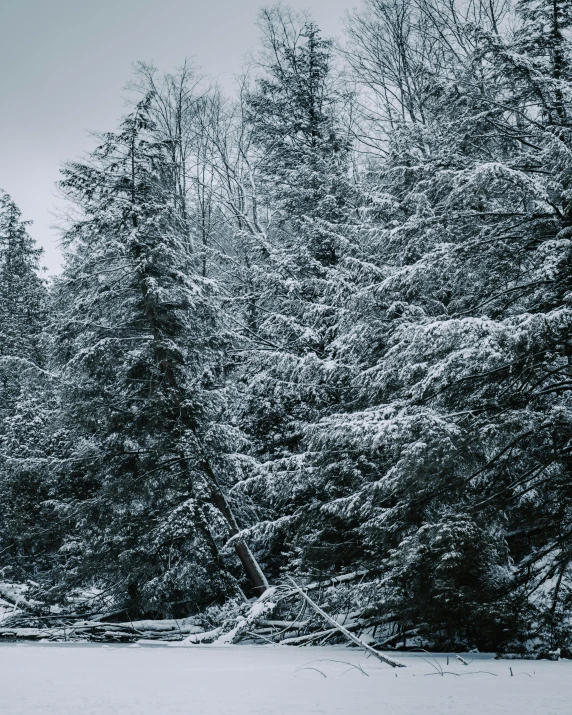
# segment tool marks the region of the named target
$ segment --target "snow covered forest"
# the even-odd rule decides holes
[[[375,647],[476,648],[500,653],[572,653],[572,4],[567,0],[364,0],[347,18],[345,35],[334,44],[309,17],[279,5],[260,11],[260,43],[237,78],[236,93],[224,92],[187,62],[175,71],[138,63],[128,88],[130,109],[112,132],[104,126],[90,155],[64,165],[59,190],[69,199],[62,235],[66,265],[53,281],[41,278],[41,254],[9,193],[0,195],[0,607],[4,606],[0,635],[14,635],[14,628],[59,627],[71,618],[132,625],[134,634],[162,628],[175,638],[335,643],[339,632],[290,595],[306,585],[318,606]]]

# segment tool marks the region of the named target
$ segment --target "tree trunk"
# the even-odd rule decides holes
[[[241,540],[236,540],[234,543],[235,550],[243,566],[245,572],[252,584],[257,597],[261,595],[269,588],[268,582],[260,566],[246,543]],[[211,489],[212,501],[219,510],[225,519],[227,523],[229,531],[229,538],[237,535],[240,530],[238,524],[230,506],[227,501],[219,485],[215,475],[208,461],[207,459],[203,463],[203,467],[211,485]]]

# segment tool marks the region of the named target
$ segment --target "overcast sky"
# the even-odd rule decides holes
[[[61,258],[52,214],[56,201],[54,189],[62,162],[80,156],[92,146],[88,130],[111,130],[125,110],[122,91],[130,76],[132,64],[138,60],[152,62],[161,69],[170,70],[180,65],[185,57],[193,57],[204,73],[217,77],[226,87],[230,86],[246,55],[257,43],[256,17],[259,8],[267,3],[262,0],[0,0],[0,187],[10,193],[23,212],[24,218],[35,221],[29,231],[45,250],[43,262],[51,273],[58,272]],[[308,9],[327,36],[340,36],[344,10],[359,4],[359,0],[292,0],[286,4],[297,9]]]

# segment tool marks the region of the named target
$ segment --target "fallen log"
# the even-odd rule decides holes
[[[184,639],[172,644],[178,646],[183,646],[204,643],[212,643],[218,638],[222,631],[222,626],[207,632],[192,633]]]
[[[333,628],[325,630],[311,633],[300,636],[284,639],[280,641],[280,645],[291,645],[296,646],[321,637],[332,635],[338,632],[338,628]]]
[[[201,629],[195,625],[170,619],[162,621],[153,621],[145,620],[126,623],[104,623],[97,621],[75,621],[49,626],[38,625],[33,627],[17,625],[4,626],[0,628],[0,638],[13,639],[39,640],[45,638],[56,640],[90,639],[97,640],[132,640],[140,638],[163,640],[174,640],[193,633],[200,633]]]
[[[405,665],[384,656],[352,634],[347,628],[338,623],[322,609],[298,586],[294,580],[289,578],[296,590],[316,612],[351,641],[370,654],[379,660],[386,663],[392,667],[406,667]]]
[[[0,628],[0,638],[5,639],[13,639],[36,640],[46,637],[50,629],[47,631],[43,629],[33,628]]]

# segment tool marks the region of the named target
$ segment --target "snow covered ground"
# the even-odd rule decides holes
[[[8,715],[289,715],[374,715],[569,715],[572,711],[572,661],[494,661],[490,655],[477,655],[468,667],[453,661],[447,668],[445,655],[425,656],[433,665],[410,653],[397,656],[408,668],[392,669],[347,648],[307,648],[236,646],[219,647],[197,646],[186,648],[24,643],[0,645],[0,713]],[[460,675],[438,675],[440,668]],[[362,667],[366,675],[348,664]]]

